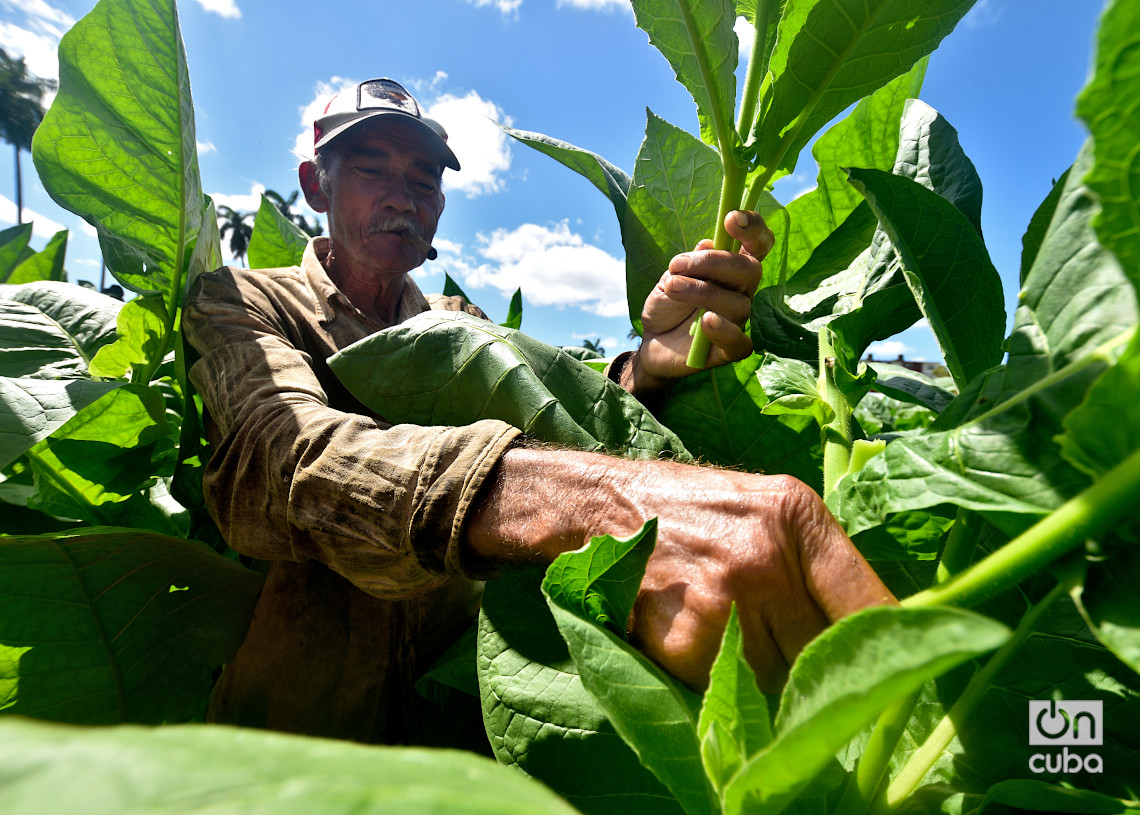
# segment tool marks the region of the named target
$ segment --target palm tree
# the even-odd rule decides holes
[[[219,237],[224,240],[227,234],[230,234],[229,248],[233,257],[240,263],[244,263],[246,254],[253,231],[252,219],[254,213],[240,212],[224,205],[217,205],[216,210],[219,220]]]
[[[4,49],[0,48],[0,138],[14,146],[15,153],[17,224],[22,223],[22,178],[20,154],[21,149],[31,151],[32,136],[45,114],[42,104],[43,93],[58,86],[55,81],[34,76],[27,71],[23,57],[12,59]]]
[[[323,235],[323,227],[318,218],[313,218],[311,224],[308,218],[299,212],[293,212],[292,208],[297,201],[300,193],[295,190],[286,199],[274,190],[266,189],[263,194],[281,213],[284,217],[294,223],[304,232],[311,237]]]
[[[605,349],[600,344],[602,338],[598,338],[595,342],[587,338],[583,343],[582,347],[588,350],[597,353],[600,357],[605,357]]]

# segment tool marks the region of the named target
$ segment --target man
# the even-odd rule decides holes
[[[659,537],[635,609],[631,634],[648,656],[694,687],[705,683],[732,601],[739,604],[749,658],[766,690],[777,689],[797,651],[829,622],[860,607],[893,600],[812,491],[798,481],[662,462],[630,462],[603,455],[528,447],[515,429],[493,420],[458,428],[395,427],[361,406],[332,375],[324,361],[341,347],[432,307],[406,273],[423,263],[443,209],[442,171],[460,169],[443,131],[396,82],[379,78],[334,99],[314,124],[316,159],[300,164],[299,181],[311,207],[328,215],[329,237],[312,239],[299,268],[251,271],[225,268],[198,278],[188,298],[183,329],[197,356],[190,374],[204,400],[213,452],[204,480],[208,506],[233,549],[268,563],[266,582],[247,639],[219,682],[210,717],[222,721],[368,741],[418,741],[413,682],[469,623],[478,604],[479,583],[506,561],[547,561],[598,534],[630,535],[650,517],[659,517]],[[757,214],[732,213],[725,226],[744,247],[739,254],[713,251],[709,242],[674,258],[645,305],[642,347],[617,359],[608,374],[636,396],[650,401],[691,370],[684,365],[694,309],[706,308],[703,326],[713,345],[709,364],[724,364],[750,354],[751,344],[742,329],[772,236]],[[460,298],[437,298],[434,307],[471,310]]]

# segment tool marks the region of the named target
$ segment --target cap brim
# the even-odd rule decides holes
[[[435,150],[444,166],[456,171],[460,170],[460,165],[454,153],[440,135],[429,125],[420,119],[397,110],[377,110],[363,117],[355,118],[328,131],[322,137],[314,146],[314,150],[319,150],[333,140],[348,131],[362,124],[381,116],[397,116],[418,128],[428,142]]]

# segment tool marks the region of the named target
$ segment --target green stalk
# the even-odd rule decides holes
[[[969,566],[972,561],[977,543],[985,521],[975,512],[959,507],[956,518],[937,568],[936,581],[940,584],[944,583],[951,577]]]
[[[724,226],[724,222],[729,212],[737,208],[743,190],[746,174],[746,170],[737,166],[732,156],[731,147],[726,151],[722,146],[721,154],[724,176],[719,207],[719,212],[714,241],[714,249],[727,250],[732,248],[733,240]],[[693,337],[686,363],[688,367],[699,370],[705,368],[711,344],[701,327],[701,322],[705,311],[699,308],[689,332]]]
[[[770,18],[771,4],[774,0],[757,0],[755,11],[754,24],[755,37],[750,54],[737,122],[737,129],[742,143],[747,143],[755,124],[760,86],[766,73],[766,51],[768,22]]]
[[[852,412],[845,395],[835,381],[835,364],[830,332],[824,329],[819,334],[819,371],[818,388],[824,400],[834,411],[835,417],[831,423],[821,429],[824,462],[823,473],[823,494],[825,498],[833,491],[838,482],[849,470],[852,446],[852,430],[851,426]]]
[[[756,99],[762,77],[759,66],[764,62],[767,24],[770,0],[758,0],[756,18],[756,33],[741,103],[741,121],[737,128],[732,128],[730,123],[724,121],[718,105],[714,102],[712,114],[722,165],[723,177],[714,236],[714,249],[732,251],[735,244],[724,225],[727,215],[740,207],[747,176],[747,169],[739,166],[734,155],[734,147],[743,140],[743,135],[738,136],[737,129],[743,134],[751,129],[751,122],[755,117]],[[690,329],[692,341],[685,364],[690,368],[701,370],[706,366],[711,345],[701,326],[704,310],[699,308]],[[699,65],[709,87],[713,87],[711,73],[700,57],[701,50],[697,49]],[[682,12],[691,36],[696,37],[696,28],[687,12]]]
[[[920,607],[939,605],[971,606],[1006,590],[1091,538],[1097,538],[1131,513],[1140,501],[1140,448],[1100,479],[1013,540],[973,566],[936,587],[916,594],[902,601],[903,606]]]
[[[870,739],[835,811],[835,815],[863,815],[882,782],[888,769],[890,760],[905,729],[920,695],[918,691],[899,700],[884,710],[880,716]]]
[[[883,796],[875,802],[872,812],[876,815],[885,815],[895,810],[913,791],[957,734],[957,723],[964,721],[974,710],[998,673],[1029,636],[1042,616],[1057,599],[1067,592],[1065,586],[1057,585],[1046,597],[1026,613],[1011,637],[970,681],[961,696],[920,747],[913,753],[888,786]]]

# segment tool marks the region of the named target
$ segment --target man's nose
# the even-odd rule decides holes
[[[381,200],[381,204],[385,209],[412,213],[416,212],[415,200],[408,185],[404,180],[394,180],[386,185]]]

